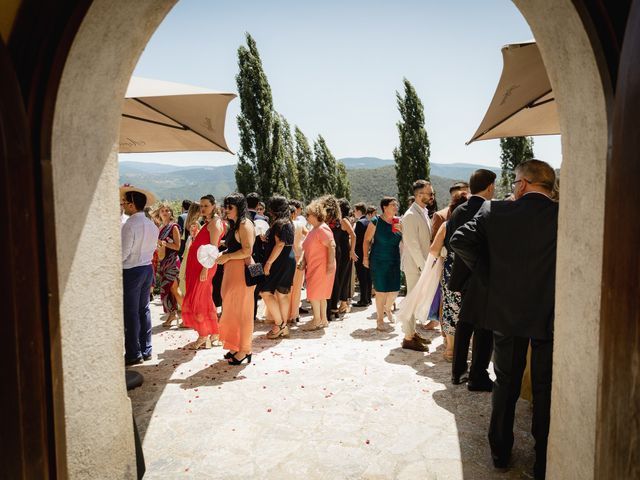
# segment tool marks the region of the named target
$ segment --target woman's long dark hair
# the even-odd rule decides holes
[[[279,228],[290,222],[290,214],[289,203],[287,199],[280,195],[275,195],[269,199],[267,203],[267,209],[271,223],[271,227],[277,226]]]
[[[247,202],[245,196],[237,192],[235,192],[225,196],[223,204],[225,207],[230,206],[235,206],[237,210],[237,221],[232,220],[228,218],[230,226],[230,231],[234,232],[238,230],[240,225],[247,217]]]

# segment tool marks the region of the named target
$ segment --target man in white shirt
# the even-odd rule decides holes
[[[405,274],[407,286],[407,294],[411,291],[419,280],[421,271],[428,256],[432,234],[431,229],[431,224],[426,207],[433,200],[434,194],[432,185],[427,180],[417,180],[413,185],[414,201],[402,218],[403,245],[402,269]],[[413,315],[409,320],[403,323],[402,327],[404,334],[402,348],[418,351],[429,351],[426,345],[430,342],[416,333],[416,320]]]
[[[129,217],[122,228],[123,296],[125,337],[125,365],[134,365],[151,358],[152,352],[151,337],[151,319],[149,306],[151,285],[153,280],[152,258],[157,246],[158,229],[154,223],[146,217],[143,211],[147,203],[147,195],[138,190],[128,186],[122,193],[121,204],[123,210]]]

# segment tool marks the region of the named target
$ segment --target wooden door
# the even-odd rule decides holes
[[[618,71],[612,127],[612,148],[607,168],[606,191],[604,253],[600,345],[601,356],[596,445],[596,479],[640,479],[640,473],[640,0],[635,0],[629,13]]]
[[[38,218],[39,193],[36,188],[28,123],[16,74],[5,44],[0,38],[0,203],[2,210],[0,220],[2,269],[0,275],[1,308],[0,331],[0,414],[1,418],[0,453],[0,477],[15,479],[46,479],[54,476],[54,446],[52,440],[51,389],[49,383],[48,357],[43,302],[43,267],[38,243],[39,233]]]

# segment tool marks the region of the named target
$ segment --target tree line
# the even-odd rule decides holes
[[[299,126],[294,126],[293,135],[289,122],[274,109],[271,89],[254,39],[247,32],[245,45],[238,47],[238,60],[239,72],[236,77],[242,112],[237,117],[240,140],[240,147],[235,175],[238,191],[244,194],[257,191],[264,199],[276,194],[305,201],[328,193],[350,199],[350,188],[345,165],[335,159],[321,134],[311,145]]]
[[[312,148],[307,138],[298,126],[291,127],[286,118],[274,109],[271,89],[254,39],[247,32],[245,45],[238,47],[238,60],[239,72],[236,77],[242,112],[237,117],[240,140],[240,147],[235,175],[238,191],[244,194],[257,191],[264,199],[276,194],[307,201],[324,194],[329,194],[350,199],[350,186],[345,165],[335,159],[322,135],[318,135]],[[412,84],[405,78],[403,82],[405,94],[396,93],[396,99],[401,118],[397,125],[400,145],[393,151],[399,200],[402,211],[407,208],[413,182],[418,179],[430,180],[430,144],[425,125],[424,106]],[[533,158],[533,139],[529,137],[513,137],[500,140],[502,173],[498,186],[499,195],[506,196],[511,190],[515,167],[524,160]]]

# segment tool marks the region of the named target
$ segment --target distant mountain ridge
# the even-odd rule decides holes
[[[210,167],[167,165],[163,164],[127,161],[119,162],[120,184],[126,183],[150,190],[163,200],[178,200],[186,198],[196,199],[209,192],[219,199],[236,190],[235,175],[235,165],[214,166]],[[377,205],[383,195],[397,195],[394,161],[372,157],[338,159],[346,165],[352,188],[352,200],[365,202]],[[440,204],[448,199],[448,187],[454,182],[460,180],[468,181],[470,174],[475,170],[484,166],[460,163],[454,164],[443,164],[431,163],[431,179]],[[500,170],[496,168],[488,168],[499,174]]]

